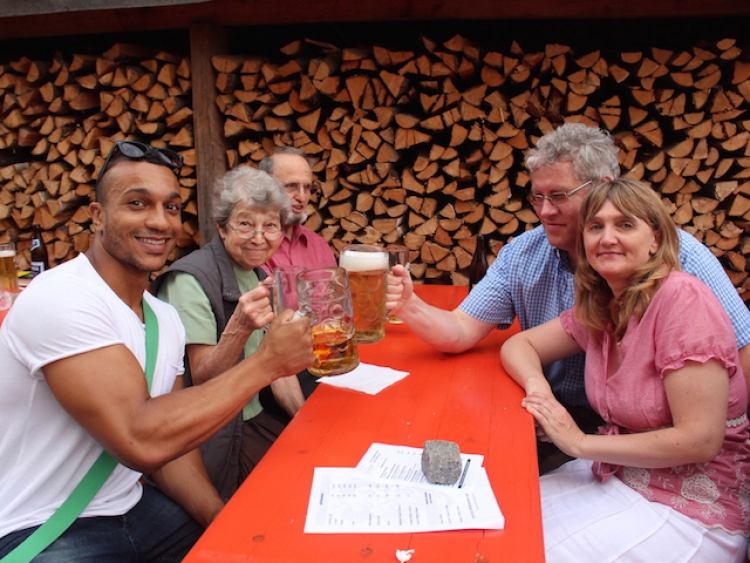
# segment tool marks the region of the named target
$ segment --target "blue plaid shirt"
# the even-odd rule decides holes
[[[501,329],[508,328],[517,316],[522,329],[533,327],[555,318],[574,305],[574,275],[566,252],[557,249],[549,244],[542,226],[517,237],[504,246],[485,276],[462,303],[460,309],[475,319],[496,325]],[[733,324],[739,349],[750,342],[750,313],[715,256],[690,234],[680,230],[681,247],[680,256],[683,270],[696,276],[709,286],[722,303]],[[544,367],[545,374],[556,396],[565,404],[577,406],[589,406],[583,381],[585,354],[579,354]]]

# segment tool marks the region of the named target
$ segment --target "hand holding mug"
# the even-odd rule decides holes
[[[406,271],[409,276],[410,252],[407,246],[396,244],[389,244],[386,248],[389,255],[389,267],[392,269],[398,265],[402,266]],[[392,308],[389,308],[390,294],[390,275],[388,281],[388,289],[386,299],[386,309],[388,310],[387,321],[393,324],[403,324],[404,321],[395,314],[390,312]]]

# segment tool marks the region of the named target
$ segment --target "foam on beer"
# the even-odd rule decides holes
[[[344,250],[340,257],[340,266],[349,272],[358,272],[384,270],[388,270],[389,266],[388,255],[386,252],[373,252],[350,250]]]
[[[15,251],[13,250],[0,250],[0,258],[16,257],[15,256]]]

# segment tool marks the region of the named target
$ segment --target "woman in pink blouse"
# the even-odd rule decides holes
[[[592,188],[580,207],[575,306],[558,318],[512,337],[500,351],[505,369],[527,392],[522,404],[535,418],[539,434],[576,459],[540,479],[547,563],[568,561],[600,563],[612,561],[721,563],[745,560],[745,548],[750,522],[750,445],[748,441],[747,390],[730,321],[713,293],[696,278],[679,271],[679,240],[674,224],[656,193],[647,184],[622,178]],[[543,365],[585,350],[587,398],[606,423],[597,435],[585,435],[555,398],[542,372]]]

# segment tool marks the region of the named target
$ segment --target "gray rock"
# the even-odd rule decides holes
[[[461,473],[462,466],[459,447],[456,443],[442,440],[427,440],[424,444],[422,455],[422,468],[426,478],[429,482],[437,484],[453,484],[458,480]]]

